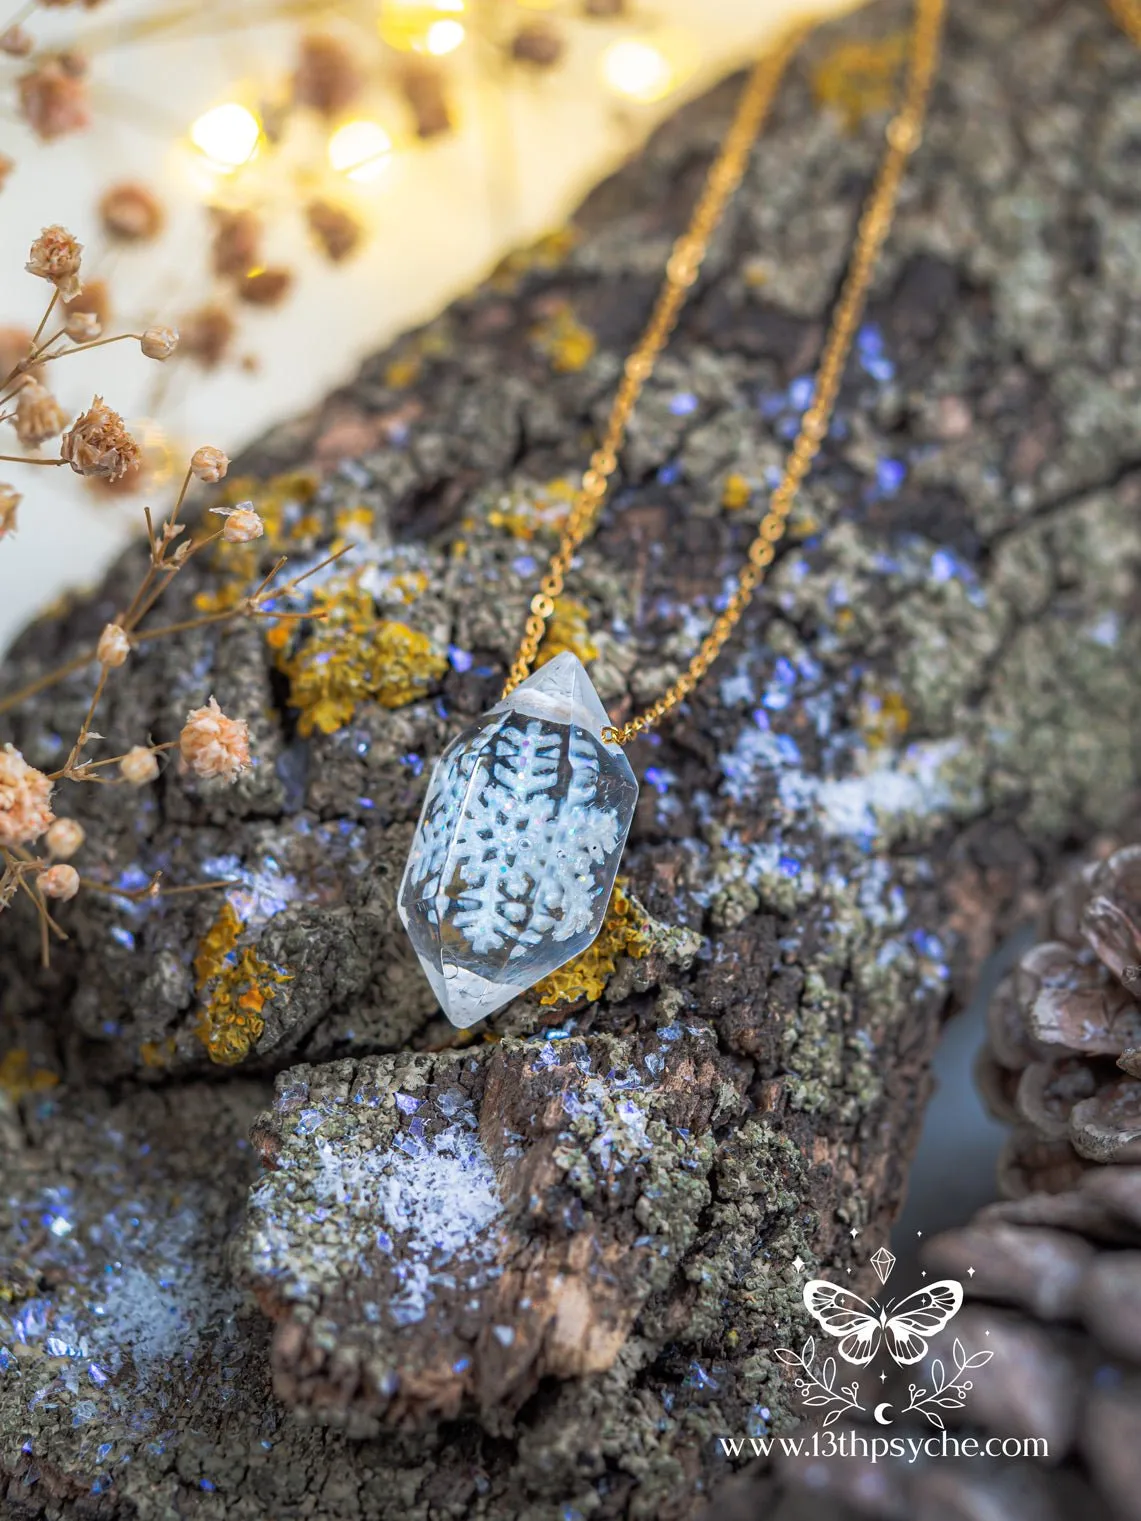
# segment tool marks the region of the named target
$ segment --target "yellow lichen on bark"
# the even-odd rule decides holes
[[[206,994],[194,1029],[213,1063],[231,1066],[243,1061],[264,1031],[262,1011],[278,985],[292,978],[259,957],[252,946],[237,949],[242,929],[241,919],[231,904],[226,902],[201,942],[193,963],[198,989]]]
[[[312,610],[326,615],[297,637],[294,648],[279,651],[276,665],[290,680],[289,704],[300,711],[298,726],[301,736],[334,732],[350,721],[360,703],[371,700],[392,709],[424,696],[446,669],[447,660],[436,652],[427,636],[398,622],[378,618],[370,594],[353,585],[316,590]]]
[[[634,902],[627,894],[619,881],[614,888],[603,926],[596,940],[581,954],[536,984],[535,990],[543,1006],[574,1002],[583,997],[593,1002],[601,997],[607,982],[617,968],[617,958],[622,955],[641,960],[653,945],[650,929]]]

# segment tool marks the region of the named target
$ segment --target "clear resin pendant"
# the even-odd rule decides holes
[[[398,912],[439,1002],[452,1023],[463,1028],[489,1015],[589,946],[602,926],[637,798],[637,782],[620,746],[602,742],[601,731],[610,721],[580,660],[563,651],[453,741],[435,765],[398,896]]]

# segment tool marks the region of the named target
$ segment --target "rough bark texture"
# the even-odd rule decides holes
[[[2,917],[7,1075],[59,1081],[12,1106],[4,1132],[12,1266],[0,1398],[0,1457],[10,1515],[109,1518],[695,1516],[725,1471],[715,1438],[797,1418],[769,1352],[800,1332],[801,1262],[860,1280],[900,1201],[941,1010],[1060,852],[1117,822],[1135,784],[1141,477],[1137,56],[1092,2],[954,5],[941,79],[831,436],[769,583],[728,655],[685,710],[631,756],[645,782],[625,870],[652,923],[597,1002],[552,1009],[521,999],[474,1045],[443,1026],[395,919],[393,896],[432,755],[493,697],[532,593],[560,478],[580,468],[735,96],[731,85],[688,107],[582,209],[578,244],[525,257],[250,455],[251,493],[275,516],[271,544],[313,563],[338,528],[357,548],[310,592],[345,619],[361,595],[432,642],[402,695],[368,670],[373,633],[342,626],[333,709],[314,704],[323,665],[247,626],[157,641],[118,675],[98,725],[109,742],[168,738],[208,692],[249,719],[258,766],[231,791],[193,790],[171,772],[146,793],[91,789],[87,871],[127,886],[160,867],[171,881],[240,878],[240,889],[139,906],[85,892],[65,912],[71,938],[45,976],[18,908]],[[882,113],[847,128],[812,98],[811,71],[851,37],[884,38],[906,14],[879,6],[812,39],[632,426],[616,495],[571,587],[589,611],[596,683],[617,720],[659,692],[695,648],[747,543],[799,411],[882,137]],[[29,630],[6,665],[10,682],[30,678],[98,632],[140,573],[132,553],[95,595]],[[39,764],[76,728],[91,686],[86,674],[27,704],[10,736]],[[221,559],[176,581],[163,621],[255,572]],[[245,1056],[237,1080],[209,1056]],[[253,1182],[248,1126],[267,1171]],[[281,477],[316,466],[318,488]]]

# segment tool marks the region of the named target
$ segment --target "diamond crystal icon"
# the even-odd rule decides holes
[[[881,1247],[870,1259],[871,1263],[877,1274],[882,1285],[886,1283],[896,1263],[896,1257],[885,1248]]]
[[[601,740],[609,718],[580,660],[567,650],[554,657],[450,744],[434,767],[398,896],[398,911],[424,971],[448,1019],[461,1028],[485,1018],[590,945],[602,927],[637,798],[637,782],[620,746]]]

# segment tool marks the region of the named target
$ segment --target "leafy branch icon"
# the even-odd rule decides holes
[[[954,1372],[948,1373],[941,1358],[934,1359],[930,1368],[933,1386],[930,1391],[915,1384],[908,1384],[909,1402],[902,1412],[917,1411],[936,1427],[944,1429],[944,1421],[938,1409],[962,1409],[968,1392],[973,1386],[971,1380],[964,1377],[968,1370],[984,1366],[993,1356],[992,1350],[982,1350],[968,1357],[961,1341],[957,1337],[952,1345],[955,1362]]]
[[[833,1406],[824,1417],[823,1426],[830,1426],[847,1410],[864,1411],[859,1402],[859,1385],[855,1380],[848,1386],[836,1387],[837,1363],[832,1355],[825,1358],[818,1373],[812,1366],[815,1355],[815,1338],[808,1337],[799,1355],[790,1349],[782,1348],[774,1349],[774,1354],[784,1366],[800,1368],[801,1374],[793,1380],[806,1406],[813,1407]]]

